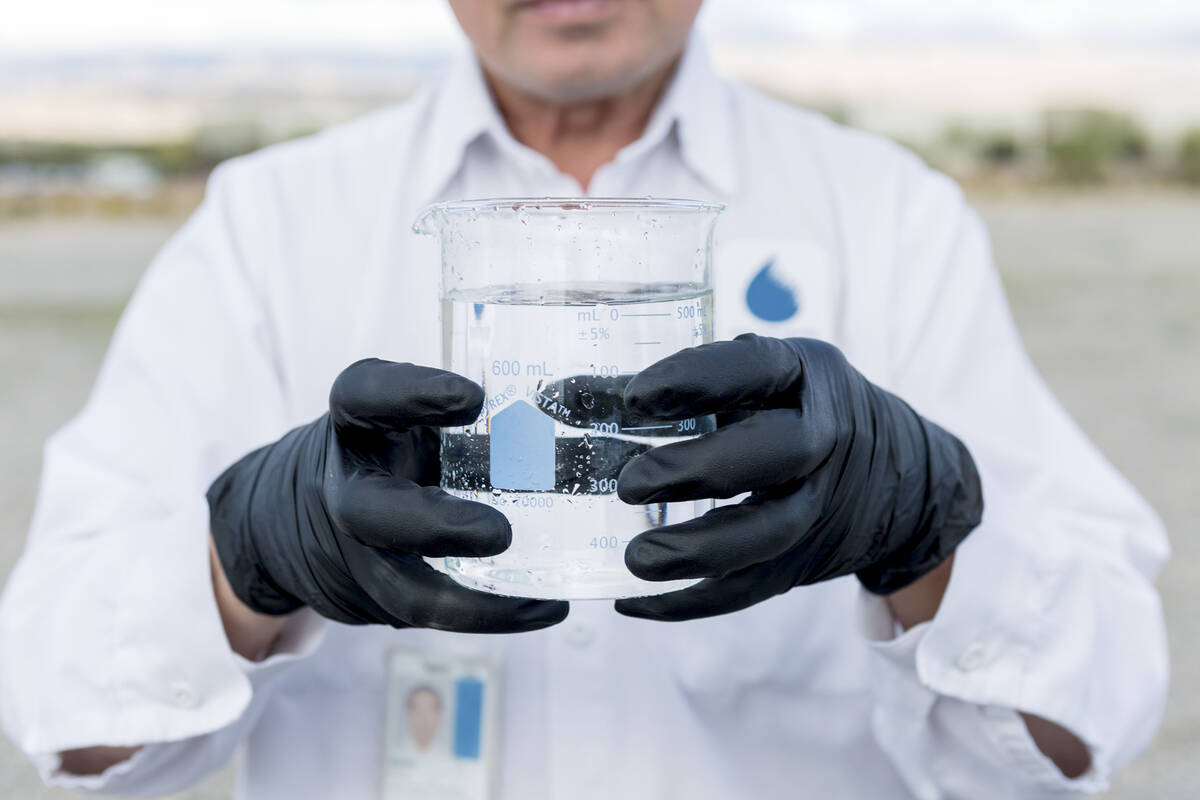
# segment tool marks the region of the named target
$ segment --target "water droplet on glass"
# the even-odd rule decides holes
[[[589,409],[594,408],[595,402],[593,395],[590,393],[585,391],[580,396],[580,401],[584,408]]]

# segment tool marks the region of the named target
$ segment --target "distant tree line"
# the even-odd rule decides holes
[[[1174,140],[1156,140],[1129,114],[1096,109],[1046,111],[1039,131],[1033,134],[1001,129],[974,128],[966,124],[950,125],[938,141],[929,144],[917,143],[914,147],[932,162],[953,172],[1010,172],[1030,181],[1055,184],[1088,185],[1109,182],[1148,180],[1200,185],[1200,127],[1191,128]]]
[[[0,140],[0,217],[68,213],[185,213],[194,203],[203,179],[217,163],[282,139],[312,132],[300,129],[282,137],[266,134],[258,120],[245,119],[209,124],[188,137],[172,141],[124,145],[15,141]],[[951,124],[930,142],[905,142],[934,165],[967,182],[999,177],[1015,185],[1089,185],[1145,182],[1182,184],[1200,187],[1200,125],[1168,141],[1152,136],[1129,114],[1100,109],[1047,110],[1034,130],[1001,129],[968,122]],[[853,115],[842,108],[822,109],[837,121],[854,123]],[[139,191],[126,191],[126,185],[151,186]]]
[[[174,140],[140,144],[86,144],[53,142],[0,140],[0,166],[10,165],[39,166],[83,166],[100,158],[117,154],[135,156],[167,178],[202,177],[223,160],[247,153],[269,144],[311,133],[312,129],[294,130],[281,137],[267,135],[254,120],[237,120],[203,126],[190,136]]]

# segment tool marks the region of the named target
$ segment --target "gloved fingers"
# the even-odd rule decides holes
[[[641,416],[630,411],[624,403],[624,391],[633,376],[628,374],[609,376],[594,376],[579,373],[546,384],[534,399],[536,407],[544,414],[567,426],[593,431],[613,426],[622,431],[635,433],[639,437],[675,437],[682,431],[698,434],[715,430],[715,419],[710,415],[676,421],[676,424],[662,424],[662,420]]]
[[[330,510],[339,527],[352,538],[365,545],[398,553],[410,553],[431,557],[483,557],[496,555],[506,550],[511,541],[511,525],[502,512],[483,504],[453,496],[434,486],[421,486],[404,478],[378,473],[362,473],[349,478],[338,489]]]
[[[626,413],[623,402],[623,393],[632,375],[596,376],[577,374],[545,383],[540,392],[540,397],[535,398],[538,410],[571,427],[589,429],[592,422],[601,421],[617,421],[620,428],[638,423],[624,418]]]
[[[378,440],[372,442],[373,446],[365,450],[347,449],[360,460],[377,458],[384,471],[408,478],[421,485],[439,485],[441,477],[441,454],[443,434],[442,429],[432,426],[414,426],[404,436],[391,436],[384,447]]]
[[[338,433],[403,431],[415,425],[453,426],[470,424],[479,416],[484,397],[482,388],[465,377],[439,369],[376,359],[364,359],[349,366],[335,379],[330,396],[330,416]]]
[[[836,442],[836,434],[831,417],[823,415],[804,415],[795,409],[777,409],[760,412],[702,437],[653,448],[626,463],[618,479],[618,495],[625,503],[642,504],[711,498],[728,498],[749,491],[794,483],[816,469],[832,452]]]
[[[344,550],[345,559],[357,584],[388,614],[410,626],[469,633],[518,633],[544,628],[562,621],[567,615],[570,606],[565,601],[545,601],[501,596],[477,591],[462,586],[446,575],[435,570],[417,556],[397,555],[351,543]]]
[[[756,565],[720,578],[708,578],[690,587],[655,596],[615,600],[615,610],[625,616],[671,622],[715,616],[742,610],[786,591],[791,587],[783,572],[770,563]]]
[[[408,623],[391,614],[381,606],[355,582],[346,587],[346,570],[350,568],[346,554],[349,547],[359,548],[369,551],[367,547],[348,540],[341,545],[342,559],[335,565],[327,560],[311,560],[309,567],[313,573],[320,595],[306,597],[307,604],[322,617],[347,624],[384,624],[399,628],[408,627]]]
[[[758,500],[753,498],[737,505],[719,507],[693,520],[643,532],[632,539],[625,550],[625,563],[633,574],[646,580],[659,581],[701,577],[718,578],[775,558],[792,548],[813,527],[821,512],[821,492],[816,482],[807,482],[789,496]]]
[[[644,416],[667,419],[677,419],[740,408],[757,408],[796,405],[803,376],[801,361],[795,349],[784,340],[745,334],[731,341],[722,341],[682,350],[655,363],[639,373],[631,380],[624,393],[625,404],[633,412]]]

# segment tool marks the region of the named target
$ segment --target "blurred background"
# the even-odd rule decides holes
[[[1166,719],[1154,747],[1119,776],[1108,798],[1200,798],[1200,614],[1200,492],[1195,491],[1200,450],[1200,14],[1195,0],[1006,0],[707,0],[699,25],[719,70],[775,96],[897,139],[960,181],[991,227],[998,262],[1026,345],[1055,392],[1102,449],[1156,506],[1169,527],[1176,554],[1159,581],[1172,637],[1173,683]],[[153,253],[197,204],[209,169],[225,158],[311,131],[405,97],[466,45],[442,0],[217,0],[186,4],[131,0],[41,0],[8,7],[0,31],[0,375],[0,581],[19,555],[33,504],[43,439],[81,407],[123,304]],[[21,754],[0,738],[0,798],[67,798],[71,792],[45,790]],[[231,784],[227,770],[181,798],[227,798]]]

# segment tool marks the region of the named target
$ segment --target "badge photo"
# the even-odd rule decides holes
[[[490,656],[455,653],[439,653],[399,647],[389,655],[381,797],[385,800],[484,800],[494,797],[497,680],[498,666]]]

